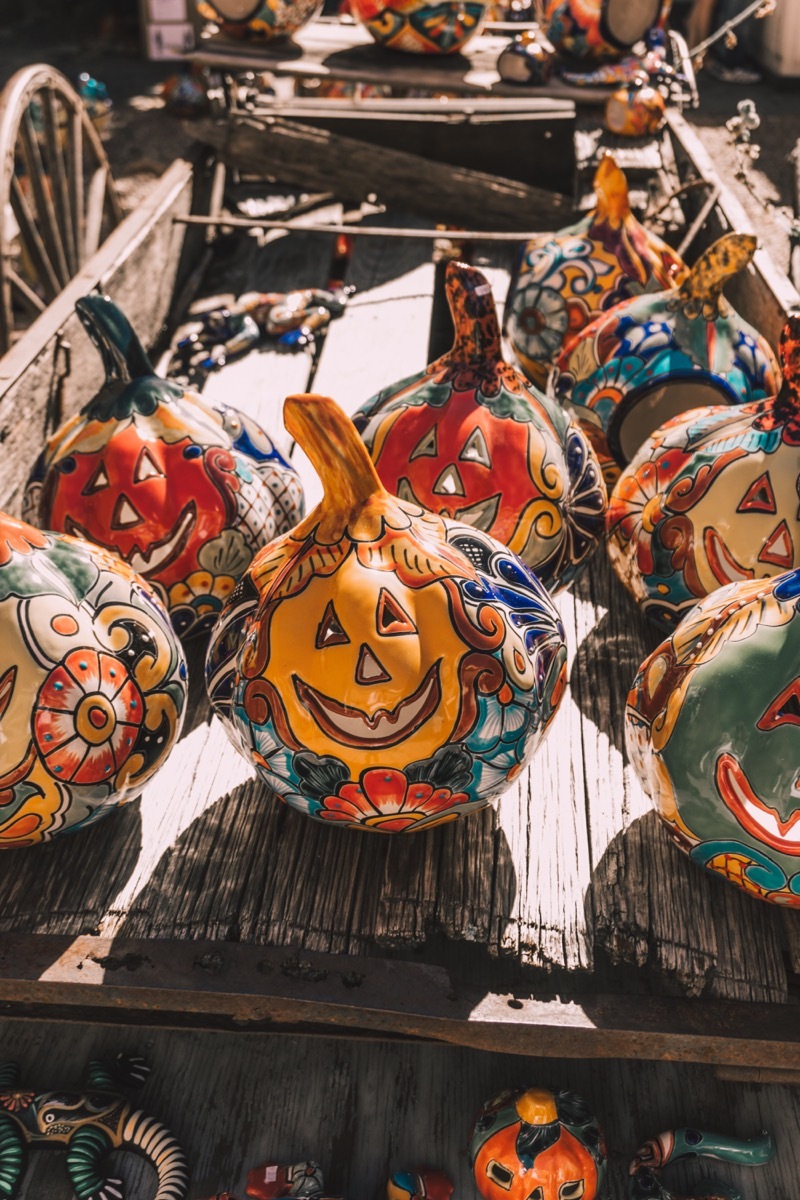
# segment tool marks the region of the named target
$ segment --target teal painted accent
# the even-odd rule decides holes
[[[27,1164],[27,1153],[23,1134],[12,1117],[0,1112],[0,1200],[13,1200],[17,1196],[19,1185]]]
[[[91,1200],[103,1187],[106,1181],[106,1175],[100,1171],[99,1165],[103,1159],[113,1148],[109,1136],[95,1127],[88,1126],[77,1130],[70,1140],[66,1155],[67,1171],[78,1200]]]
[[[687,1196],[676,1197],[660,1180],[660,1170],[682,1159],[699,1157],[735,1163],[752,1167],[762,1165],[774,1158],[775,1145],[770,1134],[764,1131],[753,1139],[737,1139],[714,1133],[706,1133],[685,1127],[665,1134],[642,1147],[633,1162],[629,1185],[629,1200],[737,1200],[742,1200],[742,1195],[736,1187],[715,1177],[703,1181]],[[666,1139],[671,1139],[672,1144],[663,1162],[654,1157],[654,1149],[660,1144],[663,1152]]]

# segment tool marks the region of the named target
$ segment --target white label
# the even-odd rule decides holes
[[[147,29],[148,49],[148,57],[153,60],[169,60],[181,58],[185,54],[191,52],[194,47],[194,30],[192,25],[188,23],[176,24],[159,24],[149,25]]]
[[[187,0],[148,0],[150,20],[157,23],[162,22],[185,23],[188,17],[187,8]]]
[[[278,1168],[274,1165],[268,1165],[265,1171],[264,1181],[268,1183],[275,1182],[278,1174]]]

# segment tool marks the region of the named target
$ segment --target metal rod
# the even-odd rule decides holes
[[[378,226],[363,226],[356,224],[300,224],[295,220],[273,220],[223,216],[208,217],[193,215],[173,217],[173,224],[215,225],[223,227],[276,230],[356,235],[371,237],[408,238],[423,240],[451,239],[462,241],[517,242],[541,235],[542,230],[513,232],[481,231],[470,230],[397,228]]]
[[[767,7],[769,0],[753,0],[748,6],[735,16],[727,21],[713,33],[689,51],[690,58],[695,58],[702,54],[710,47],[749,18],[756,15],[759,11],[766,8],[765,16],[772,10]]]
[[[719,198],[720,192],[719,186],[715,186],[706,199],[703,205],[678,246],[676,253],[682,258],[684,254],[705,223]]]

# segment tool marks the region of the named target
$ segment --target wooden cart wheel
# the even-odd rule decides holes
[[[65,77],[48,65],[36,64],[14,74],[0,95],[0,354],[8,350],[17,336],[45,309],[94,252],[123,215],[102,144],[82,101]]]

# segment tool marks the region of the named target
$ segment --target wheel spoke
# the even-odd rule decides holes
[[[68,151],[68,170],[71,205],[75,221],[75,239],[78,265],[81,266],[85,260],[85,223],[84,200],[83,147],[83,128],[80,110],[70,113],[70,131]]]
[[[57,100],[52,87],[45,87],[41,93],[43,109],[45,135],[52,188],[52,198],[59,229],[61,230],[67,265],[70,277],[77,273],[78,267],[75,249],[74,228],[74,220],[71,209],[61,144],[61,132],[59,128]]]
[[[99,246],[105,205],[108,170],[107,166],[103,163],[96,168],[89,183],[87,206],[85,244],[85,254],[87,259],[93,255]]]
[[[27,309],[37,315],[45,310],[46,304],[12,268],[8,268],[8,278],[13,294],[14,290]]]
[[[26,107],[20,120],[19,135],[27,170],[28,182],[34,198],[41,235],[62,287],[69,281],[70,275],[50,193],[50,178],[46,171],[41,155],[39,143],[30,112],[30,107]]]
[[[44,289],[48,303],[58,295],[61,286],[21,187],[17,178],[12,176],[10,191],[10,200],[13,213],[19,227],[20,237],[36,274]]]

